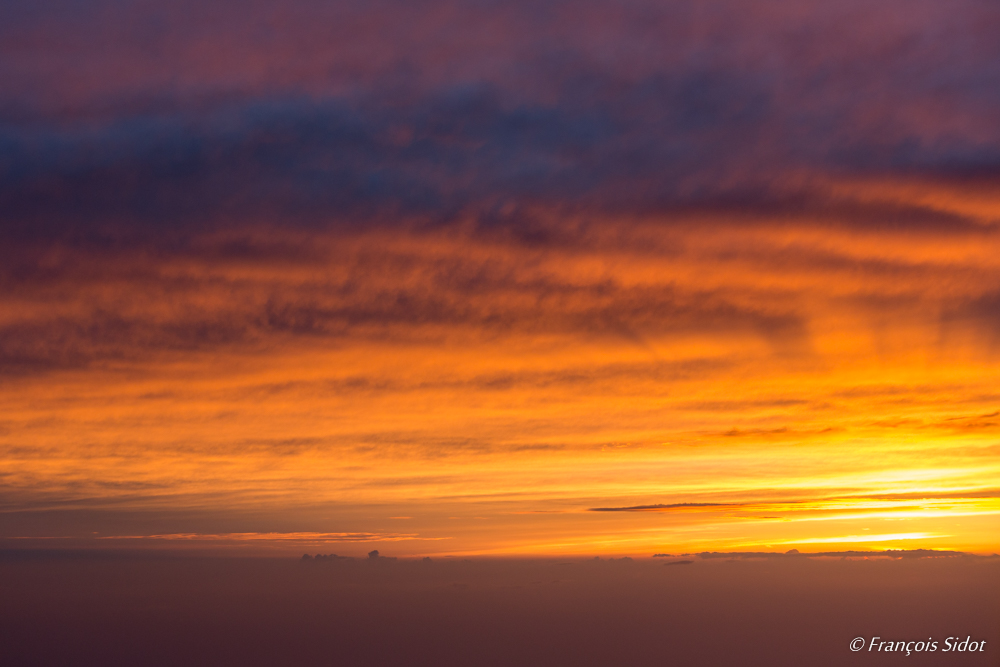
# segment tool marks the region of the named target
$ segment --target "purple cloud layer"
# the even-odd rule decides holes
[[[100,228],[196,228],[250,215],[313,225],[416,215],[442,222],[471,207],[493,224],[514,204],[527,201],[623,210],[670,210],[681,207],[768,212],[817,208],[802,174],[913,175],[992,182],[1000,164],[1000,48],[995,40],[1000,14],[994,3],[967,0],[944,7],[931,2],[847,3],[577,3],[293,3],[284,5],[110,2],[38,6],[15,1],[0,11],[0,208],[8,235]],[[961,225],[953,216],[903,211],[914,224]]]

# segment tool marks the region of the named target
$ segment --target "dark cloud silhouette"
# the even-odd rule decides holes
[[[311,100],[265,101],[197,116],[132,118],[99,130],[40,130],[12,125],[0,137],[8,166],[0,174],[0,203],[8,231],[25,235],[148,226],[148,234],[179,228],[191,231],[238,216],[315,225],[424,219],[445,223],[466,209],[476,211],[483,226],[514,226],[525,239],[531,233],[505,203],[522,201],[585,205],[591,210],[736,212],[760,216],[814,215],[881,228],[968,228],[962,216],[907,205],[837,201],[818,189],[788,183],[785,174],[799,170],[901,172],[945,172],[985,160],[1000,169],[1000,138],[988,154],[944,159],[932,148],[915,147],[907,158],[883,158],[860,148],[846,161],[824,143],[825,126],[810,128],[808,137],[787,138],[814,147],[816,155],[798,156],[790,145],[777,155],[745,137],[771,134],[786,124],[813,126],[815,121],[761,111],[744,120],[740,110],[766,95],[719,76],[696,76],[693,82],[676,82],[657,77],[593,99],[563,101],[560,106],[506,108],[500,91],[483,88],[445,90],[410,106],[381,108],[381,99],[361,102]],[[383,139],[401,124],[415,137],[404,147]],[[657,111],[636,117],[636,106],[653,104]]]
[[[995,6],[977,0],[965,0],[945,16],[932,3],[890,3],[876,12],[855,2],[834,13],[815,2],[808,11],[716,1],[713,12],[693,3],[623,3],[613,11],[596,4],[582,11],[563,3],[457,6],[432,2],[421,15],[399,2],[326,8],[304,1],[283,16],[264,6],[220,5],[216,16],[184,3],[154,10],[142,3],[124,9],[109,1],[42,16],[18,2],[5,5],[7,94],[0,96],[0,203],[7,234],[31,235],[114,227],[196,231],[239,215],[310,225],[428,216],[441,223],[472,206],[484,225],[519,225],[506,211],[521,201],[586,204],[591,210],[665,210],[690,208],[766,213],[827,211],[844,220],[869,219],[873,225],[962,227],[962,216],[898,203],[833,200],[795,175],[804,171],[864,174],[923,174],[959,182],[992,181],[1000,168],[1000,138],[993,123],[1000,101],[994,93],[998,51],[989,28],[998,22]],[[49,38],[69,30],[67,15],[94,28],[93,39],[69,38],[52,52]],[[247,62],[266,39],[270,64],[253,71]],[[128,30],[110,27],[103,18],[117,10]],[[96,79],[89,71],[104,64],[120,75]],[[303,43],[315,43],[309,63],[299,63]],[[873,32],[854,29],[862,14]],[[204,25],[213,25],[212,42],[205,42]]]
[[[317,554],[314,556],[307,554],[303,554],[301,561],[313,561],[317,562],[322,561],[350,561],[354,559],[346,556],[340,556],[332,553],[330,554]]]
[[[624,507],[612,507],[592,508],[588,511],[603,512],[622,512],[645,511],[658,511],[675,509],[698,508],[735,507],[741,506],[741,503],[730,504],[724,503],[676,503],[672,504],[665,504],[643,505]]]

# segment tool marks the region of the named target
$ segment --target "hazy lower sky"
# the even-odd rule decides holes
[[[1000,8],[994,0],[854,2],[446,2],[14,2],[0,7],[0,545],[192,547],[252,551],[423,554],[650,554],[654,552],[935,548],[991,553],[1000,545]]]

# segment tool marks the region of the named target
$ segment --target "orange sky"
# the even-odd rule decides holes
[[[115,3],[57,1],[58,11],[18,2],[0,11],[0,547],[169,547],[350,554],[634,554],[730,550],[937,548],[990,553],[1000,549],[1000,188],[999,10],[984,0],[844,2],[457,2],[344,1]]]
[[[83,356],[100,344],[116,348],[90,364],[9,378],[0,387],[4,479],[8,543],[54,543],[189,545],[361,553],[376,547],[395,554],[624,553],[800,549],[941,548],[991,552],[999,543],[997,343],[966,310],[1000,274],[1000,235],[985,221],[958,234],[897,230],[863,231],[791,218],[753,223],[700,219],[591,221],[584,214],[534,210],[538,232],[573,239],[556,247],[498,237],[461,225],[438,231],[357,232],[347,235],[278,232],[261,223],[248,232],[208,235],[185,255],[138,253],[110,264],[98,255],[53,248],[39,261],[74,281],[53,280],[4,297],[4,325],[57,320]],[[955,192],[866,183],[835,186],[843,197],[921,198],[916,206],[969,207]],[[152,339],[206,320],[243,333],[194,351]],[[98,312],[141,323],[126,335],[89,339],[79,333]],[[228,260],[221,249],[234,242],[285,252]],[[289,322],[284,328],[259,326],[260,313]],[[991,217],[999,202],[985,199],[977,208]]]

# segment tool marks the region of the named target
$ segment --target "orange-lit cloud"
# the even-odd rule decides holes
[[[147,534],[188,533],[187,521],[206,525],[206,534],[237,533],[229,523],[296,530],[379,533],[400,515],[410,516],[414,538],[448,538],[447,550],[471,551],[515,549],[626,550],[687,545],[691,548],[841,539],[862,524],[882,535],[920,534],[926,544],[982,550],[994,539],[981,520],[995,521],[996,420],[991,322],[972,313],[960,324],[947,319],[960,303],[977,303],[995,267],[986,251],[962,263],[933,259],[955,241],[939,234],[903,252],[888,233],[880,241],[898,255],[868,270],[858,258],[843,272],[836,263],[776,262],[791,233],[799,236],[798,258],[819,247],[842,258],[877,252],[817,228],[731,230],[710,235],[680,226],[665,229],[656,247],[657,227],[642,222],[615,226],[617,240],[538,249],[460,231],[302,237],[308,259],[125,258],[48,286],[47,308],[31,308],[42,290],[6,311],[10,344],[21,345],[4,390],[5,505],[22,517],[53,517],[57,535],[78,512],[114,532],[123,515],[150,513],[159,523]],[[591,506],[677,505],[684,517],[646,522],[592,517]],[[679,249],[664,258],[658,248],[672,244]],[[896,531],[898,521],[921,529]]]
[[[38,49],[66,26],[25,13],[22,37],[1,47],[13,55],[0,130],[3,238],[0,256],[0,539],[255,544],[386,541],[405,553],[638,553],[825,544],[996,550],[1000,291],[997,101],[983,91],[996,62],[990,9],[971,0],[945,18],[930,2],[906,12],[869,16],[881,29],[841,41],[857,7],[801,23],[788,7],[737,7],[742,26],[678,7],[649,9],[648,51],[626,46],[644,7],[627,3],[613,22],[584,7],[567,21],[516,2],[479,35],[496,50],[437,35],[435,26],[480,26],[483,10],[441,4],[413,26],[405,53],[369,58],[368,36],[402,28],[373,9],[341,3],[340,31],[309,63],[298,57],[318,23],[251,8],[205,38],[181,10],[168,8],[156,57],[93,9],[84,18],[108,34],[107,50],[69,41],[48,61]],[[933,26],[981,48],[967,52],[906,47]],[[280,25],[271,60],[238,57],[266,30]],[[113,59],[115,77],[74,77],[75,56],[94,65]],[[939,87],[906,73],[929,70],[953,84]],[[565,49],[557,54],[546,35],[565,29]],[[135,25],[156,32],[137,9]]]

